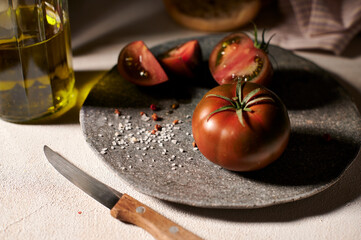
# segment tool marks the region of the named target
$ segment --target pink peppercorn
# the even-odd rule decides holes
[[[155,104],[151,104],[150,107],[150,109],[154,111],[157,110],[157,106]]]

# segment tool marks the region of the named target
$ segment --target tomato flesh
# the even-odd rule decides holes
[[[184,77],[193,78],[197,76],[197,70],[200,65],[202,61],[202,57],[201,50],[200,46],[197,40],[190,40],[185,43],[170,50],[165,53],[160,55],[158,58],[161,64],[167,72],[175,76],[180,77],[178,76]]]
[[[229,170],[236,171],[251,171],[263,168],[278,159],[284,151],[287,145],[290,133],[290,123],[287,111],[284,105],[278,97],[272,92],[260,85],[250,82],[246,82],[243,89],[243,96],[260,87],[260,90],[255,97],[268,96],[274,100],[271,102],[267,101],[258,103],[250,106],[251,112],[243,112],[244,122],[244,127],[240,122],[236,112],[232,110],[228,110],[216,113],[210,116],[213,111],[229,104],[226,100],[216,97],[206,97],[210,94],[222,95],[231,99],[236,97],[236,83],[220,85],[210,90],[197,105],[193,113],[192,124],[193,137],[201,153],[209,160]]]
[[[250,81],[264,85],[268,85],[270,81],[273,71],[272,65],[270,63],[267,54],[261,49],[255,47],[253,41],[246,34],[240,33],[236,33],[228,36],[221,40],[212,51],[209,60],[209,67],[213,77],[220,85],[230,83],[239,80]]]
[[[151,86],[159,84],[168,81],[168,77],[156,58],[150,51],[143,41],[134,41],[123,48],[119,55],[118,60],[117,68],[119,73],[127,80],[135,84],[142,86]]]

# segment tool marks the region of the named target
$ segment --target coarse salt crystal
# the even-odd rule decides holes
[[[134,137],[131,137],[130,140],[131,143],[136,143],[140,141],[136,138]]]
[[[144,121],[149,121],[150,120],[150,116],[149,118],[146,114],[142,114],[144,115],[141,115],[141,120]]]

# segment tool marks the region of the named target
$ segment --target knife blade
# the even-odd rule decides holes
[[[110,209],[111,215],[118,220],[136,225],[144,229],[157,239],[164,240],[176,239],[177,240],[183,239],[192,240],[201,238],[185,229],[179,225],[165,217],[149,207],[135,199],[125,193],[121,193],[92,177],[77,167],[52,149],[45,145],[44,150],[45,155],[54,168],[66,178],[75,185],[102,204]]]

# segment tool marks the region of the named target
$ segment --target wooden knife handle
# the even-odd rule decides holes
[[[126,194],[123,194],[117,203],[111,210],[111,215],[115,218],[124,222],[131,223],[140,227],[147,231],[157,239],[164,240],[174,240],[172,239],[181,240],[179,239],[193,240],[202,239],[163,216],[152,209]]]

